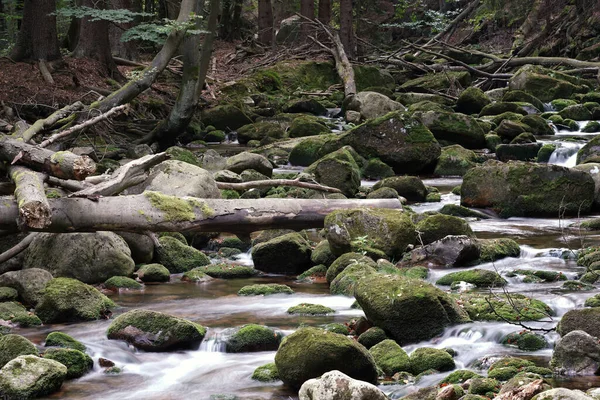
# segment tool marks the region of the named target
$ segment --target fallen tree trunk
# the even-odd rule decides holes
[[[59,178],[81,180],[94,173],[96,168],[95,162],[86,156],[79,156],[67,151],[56,152],[27,144],[22,141],[5,137],[0,140],[0,160],[8,162],[12,164],[18,164],[26,166],[38,171],[44,172]]]
[[[49,199],[52,221],[51,225],[36,231],[53,232],[101,231],[160,232],[183,232],[188,231],[246,233],[267,229],[302,229],[323,227],[325,216],[331,212],[340,209],[364,207],[402,209],[399,199],[357,200],[268,199],[252,200],[240,199],[236,200],[180,198],[160,194],[156,192],[146,192],[139,195],[114,197]],[[0,209],[0,230],[15,231],[19,229],[16,222],[19,212],[14,198],[5,198]]]
[[[307,182],[303,182],[297,179],[273,179],[269,180],[254,181],[239,183],[216,182],[217,186],[220,190],[230,190],[243,191],[255,188],[261,188],[281,186],[288,186],[304,188],[333,193],[343,193],[339,189],[314,183]]]
[[[45,194],[43,184],[44,178],[43,174],[37,173],[25,167],[17,166],[10,166],[9,173],[11,178],[16,186],[14,194],[17,201],[19,212],[19,223],[28,228],[38,229],[42,229],[51,224],[51,213],[49,204]]]
[[[51,127],[59,121],[63,119],[68,117],[75,112],[82,110],[84,107],[83,103],[78,101],[61,109],[55,112],[46,118],[37,120],[37,121],[21,134],[21,136],[24,142],[29,142],[33,136],[42,131]]]

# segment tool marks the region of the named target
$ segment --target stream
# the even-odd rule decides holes
[[[350,308],[354,298],[330,295],[326,283],[299,283],[288,277],[271,275],[239,280],[218,280],[197,284],[182,282],[176,274],[168,284],[146,285],[143,291],[124,291],[108,295],[120,306],[112,317],[132,309],[141,308],[169,313],[200,323],[208,328],[207,336],[198,350],[163,353],[150,353],[136,350],[123,342],[106,339],[106,331],[111,321],[105,320],[73,324],[48,325],[34,329],[23,329],[18,332],[41,345],[47,333],[57,330],[67,333],[84,343],[95,362],[94,371],[77,380],[66,382],[60,391],[50,398],[89,399],[207,399],[214,395],[234,395],[241,399],[294,399],[298,396],[280,383],[261,383],[250,379],[254,368],[273,361],[275,352],[233,354],[224,352],[223,342],[233,328],[248,323],[263,324],[289,334],[301,324],[318,325],[334,322],[343,323],[362,315],[362,311]],[[532,326],[552,326],[569,309],[583,306],[585,299],[598,292],[564,292],[560,290],[561,283],[524,283],[520,277],[508,278],[504,274],[515,269],[538,269],[560,271],[573,280],[582,270],[573,260],[561,255],[579,247],[600,244],[600,235],[583,236],[568,227],[578,219],[491,218],[487,220],[469,221],[478,238],[512,238],[521,245],[521,257],[504,259],[477,267],[497,271],[508,280],[507,290],[512,293],[520,293],[545,301],[555,312],[554,322],[533,322]],[[520,330],[518,326],[500,322],[477,322],[447,328],[442,336],[429,341],[405,346],[407,353],[423,346],[455,349],[457,368],[469,368],[475,361],[484,357],[511,355],[528,358],[543,366],[548,363],[552,352],[550,348],[534,352],[525,352],[499,344],[501,338],[508,333]],[[556,135],[541,138],[543,142],[554,142],[558,147],[549,161],[554,164],[574,166],[576,153],[592,135],[558,131]],[[442,202],[411,205],[416,212],[437,211],[445,204],[459,204],[461,198],[450,193],[453,187],[461,184],[462,178],[437,178],[423,177],[425,184],[438,188],[442,195]],[[259,297],[238,297],[236,293],[243,286],[255,283],[281,283],[291,286],[296,294]],[[321,317],[291,316],[285,312],[289,307],[303,302],[322,304],[335,310],[335,315]],[[449,373],[426,376],[416,384],[381,386],[392,398],[398,398],[425,386],[435,384]],[[566,379],[556,383],[562,386],[585,389],[600,385],[600,377]],[[117,375],[105,375],[97,363],[100,357],[112,360],[124,371]],[[428,281],[432,283],[450,270],[431,270]],[[252,265],[251,257],[247,253],[240,262]],[[546,336],[551,345],[558,338],[555,333]]]

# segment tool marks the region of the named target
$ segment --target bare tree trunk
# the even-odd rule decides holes
[[[243,4],[243,0],[234,0],[232,23],[233,28],[232,37],[235,39],[242,39],[242,18]]]
[[[305,17],[311,20],[315,18],[314,0],[301,0],[300,7],[300,14]],[[301,30],[302,36],[304,40],[308,40],[308,36],[310,36],[313,29],[312,25],[307,23],[303,23]]]
[[[340,0],[340,39],[343,46],[346,54],[348,58],[353,59],[355,54],[354,47],[353,23],[352,10],[352,0]]]
[[[109,27],[109,36],[112,54],[117,57],[124,58],[130,60],[137,60],[139,56],[138,46],[140,42],[134,41],[123,42],[120,40],[123,32],[135,26],[136,22],[129,22],[131,23],[115,24],[111,24]],[[125,9],[135,11],[134,8],[133,0],[112,0],[111,3],[113,9]]]
[[[223,0],[222,4],[222,8],[220,22],[220,37],[225,40],[231,40],[231,30],[232,22],[231,24],[232,16],[232,0]]]
[[[272,7],[271,0],[258,0],[258,12],[259,16],[258,25],[259,32],[258,34],[260,42],[266,45],[272,45],[273,43],[274,32],[273,19],[273,12]]]
[[[318,18],[323,24],[327,25],[330,23],[331,19],[332,7],[331,0],[319,0],[318,7]]]
[[[56,25],[56,18],[53,14],[56,10],[56,0],[25,0],[23,16],[21,27],[16,45],[11,54],[11,58],[15,60],[31,59],[34,60],[44,60],[49,61],[61,58],[58,43]]]

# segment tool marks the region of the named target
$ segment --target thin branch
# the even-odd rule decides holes
[[[305,188],[320,191],[332,193],[343,193],[339,189],[314,183],[304,182],[297,179],[290,180],[286,179],[274,179],[272,180],[264,180],[239,183],[216,182],[219,189],[244,191],[249,189],[265,187],[288,186]]]
[[[35,237],[36,237],[37,233],[29,233],[23,240],[13,247],[4,252],[0,254],[0,264],[5,262],[9,260],[19,254],[23,251],[26,250]]]

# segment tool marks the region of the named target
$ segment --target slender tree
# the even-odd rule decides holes
[[[323,24],[327,25],[330,23],[331,19],[332,9],[332,5],[331,0],[319,0],[318,7],[318,18]]]
[[[344,47],[346,53],[349,58],[354,58],[355,53],[354,48],[353,22],[352,11],[352,0],[340,0],[340,39]]]
[[[310,19],[314,19],[315,15],[314,0],[301,0],[300,7],[300,14],[305,17]],[[303,38],[307,39],[310,34],[312,29],[311,25],[307,23],[303,23],[301,28]]]
[[[122,42],[120,39],[124,31],[135,26],[135,22],[130,22],[121,24],[111,23],[109,26],[109,37],[112,53],[115,56],[132,60],[136,60],[139,55],[138,47],[140,43],[135,41]],[[132,11],[140,11],[135,9],[135,5],[133,0],[112,0],[111,5],[113,9],[126,9]]]
[[[58,43],[56,25],[56,18],[53,14],[56,10],[56,0],[25,0],[24,4],[23,17],[17,42],[11,54],[11,58],[18,61],[23,59],[42,60],[49,61],[61,58]]]
[[[258,23],[259,35],[259,41],[264,44],[269,45],[273,44],[274,31],[273,20],[273,12],[272,7],[271,0],[259,0],[258,5],[258,12],[259,18]]]

